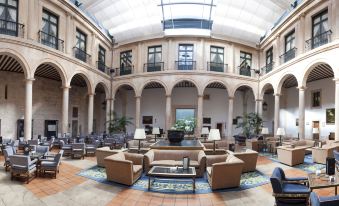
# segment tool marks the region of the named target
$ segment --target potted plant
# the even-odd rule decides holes
[[[242,118],[242,121],[239,122],[237,126],[237,128],[242,128],[242,133],[248,138],[249,138],[251,134],[259,135],[257,134],[259,134],[262,127],[262,122],[263,124],[262,118],[256,113],[247,113],[249,114],[245,114]]]
[[[115,112],[111,121],[107,121],[106,124],[109,124],[108,128],[109,132],[109,134],[118,133],[126,133],[126,127],[133,124],[131,120],[134,118],[124,116],[118,117]]]
[[[196,126],[196,120],[193,118],[189,118],[187,119],[181,119],[176,121],[176,122],[171,129],[172,130],[168,130],[168,140],[171,142],[181,142],[184,138],[185,134],[191,134],[193,133]]]

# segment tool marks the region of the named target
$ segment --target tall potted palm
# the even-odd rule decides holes
[[[110,134],[117,133],[126,133],[126,127],[133,124],[132,121],[133,118],[124,116],[119,117],[115,114],[117,113],[113,113],[113,117],[112,120],[106,122],[106,124],[109,124],[108,129]]]
[[[262,122],[263,124],[262,118],[256,113],[248,113],[243,116],[242,121],[238,123],[237,128],[242,128],[242,132],[248,139],[252,133],[257,135],[259,134],[262,127]]]

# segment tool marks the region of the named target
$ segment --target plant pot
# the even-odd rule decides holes
[[[173,143],[177,143],[182,141],[184,138],[185,132],[180,130],[168,130],[168,138],[169,142]]]

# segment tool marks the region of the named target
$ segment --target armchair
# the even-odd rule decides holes
[[[312,192],[310,196],[311,205],[314,206],[335,206],[339,205],[339,195],[328,197],[318,197],[316,193],[314,192]]]
[[[10,155],[11,171],[11,179],[12,181],[14,177],[20,177],[22,176],[26,178],[26,183],[28,184],[31,179],[37,176],[37,170],[36,165],[37,159],[36,159],[32,161],[30,157],[29,156],[17,155],[12,155],[11,157]],[[34,173],[34,177],[33,175]]]
[[[336,168],[339,173],[339,152],[334,150],[333,153],[335,160],[336,164]]]
[[[139,154],[127,153],[119,152],[119,153],[109,156],[104,159],[105,163],[107,178],[108,180],[127,185],[132,185],[141,177],[143,169],[143,155]]]
[[[10,168],[10,159],[9,157],[13,155],[14,155],[14,153],[12,147],[6,147],[3,151],[5,162],[4,161],[5,170],[7,173],[9,166]]]
[[[47,154],[49,150],[49,146],[39,146],[39,145],[35,147],[35,152],[38,153],[42,154],[47,155]]]
[[[71,155],[72,153],[72,145],[68,144],[64,144],[66,143],[62,140],[59,140],[60,147],[64,152],[65,155]]]
[[[107,138],[105,139],[104,140],[104,146],[108,146],[109,147],[114,145],[115,143],[115,139],[113,138]]]
[[[306,177],[302,177],[288,178],[286,177],[284,172],[281,168],[277,167],[278,168],[275,168],[270,179],[273,191],[273,195],[275,198],[275,202],[277,206],[283,206],[291,204],[296,205],[303,205],[307,206],[309,197],[311,191],[307,185],[308,181]]]
[[[208,181],[212,189],[212,190],[226,188],[239,187],[240,183],[240,180],[244,164],[244,162],[236,157],[232,155],[210,155],[212,156],[207,156],[206,160],[207,164],[207,173]]]
[[[59,167],[64,150],[60,150],[58,154],[55,155],[53,159],[49,160],[43,160],[41,161],[40,170],[43,175],[47,174],[45,173],[48,172],[52,172],[54,173],[54,177],[55,179],[58,172],[59,174]]]
[[[90,144],[86,144],[85,148],[86,152],[86,157],[88,154],[92,154],[95,155],[97,147],[99,142],[95,141],[94,141]]]
[[[84,159],[85,151],[85,143],[73,143],[72,146],[72,158],[77,157],[75,156],[80,156],[80,158]]]
[[[30,145],[38,145],[38,139],[33,139],[35,140],[29,140],[26,142]]]

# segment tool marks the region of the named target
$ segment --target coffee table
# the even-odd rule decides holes
[[[309,186],[311,190],[316,189],[326,188],[333,187],[335,188],[335,195],[337,195],[337,188],[339,185],[339,177],[338,172],[335,176],[334,174],[335,180],[334,182],[330,182],[329,180],[329,176],[323,173],[322,173],[318,176],[314,173],[310,173],[309,175],[308,173]]]
[[[185,170],[184,171],[183,167],[171,167],[159,166],[155,166],[151,168],[151,169],[148,173],[149,180],[148,185],[148,190],[152,189],[151,188],[152,183],[157,179],[167,180],[167,178],[178,178],[174,181],[186,181],[188,180],[183,180],[179,178],[192,178],[193,190],[194,193],[195,191],[195,183],[196,171],[194,167],[189,167],[189,169]],[[153,181],[150,180],[153,178]]]

